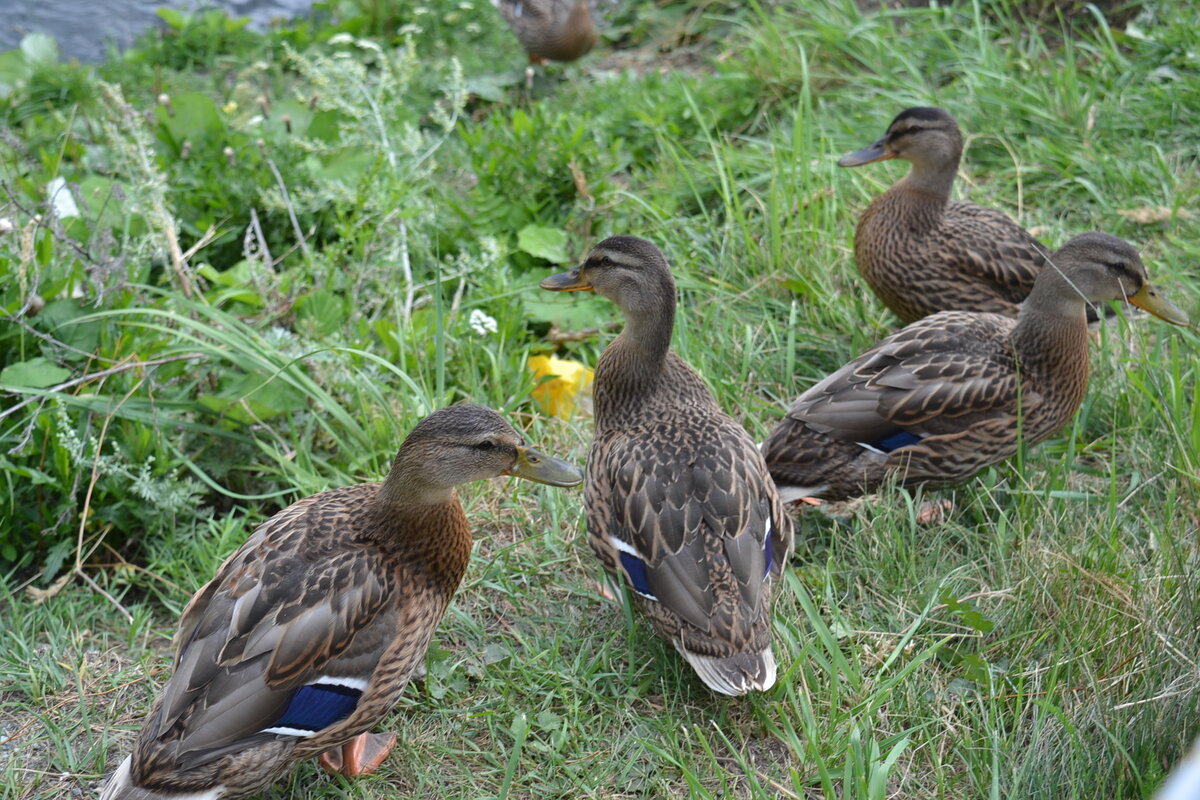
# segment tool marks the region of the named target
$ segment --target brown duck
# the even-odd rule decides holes
[[[576,60],[591,51],[597,39],[588,0],[492,0],[528,54],[531,63],[543,63],[548,60],[566,62]]]
[[[720,409],[699,375],[670,349],[676,304],[674,281],[666,261],[653,243],[629,236],[615,236],[596,245],[579,268],[544,279],[541,287],[555,291],[594,291],[615,302],[625,317],[625,328],[603,352],[594,373],[595,437],[587,463],[585,493],[588,541],[609,574],[626,583],[656,631],[671,643],[710,689],[730,696],[772,687],[778,670],[771,646],[771,598],[793,547],[793,529],[755,444],[743,428]]]
[[[1031,446],[1058,432],[1070,421],[1084,398],[1088,380],[1087,304],[1123,299],[1173,324],[1187,324],[1187,317],[1151,287],[1137,251],[1122,239],[1094,231],[1073,238],[1051,257],[1016,319],[990,312],[946,311],[931,315],[891,335],[801,395],[762,445],[767,464],[786,501],[806,496],[840,500],[875,490],[886,481],[937,486],[957,483],[1015,454],[1020,440]]]
[[[906,324],[943,310],[992,312],[1015,317],[1043,267],[1048,249],[1001,211],[950,198],[951,191],[963,150],[963,139],[954,117],[940,108],[913,107],[903,111],[892,121],[883,137],[869,147],[843,156],[838,165],[848,168],[897,157],[912,163],[908,174],[870,204],[859,221],[855,238],[856,266],[877,296]]]
[[[296,502],[261,525],[189,602],[179,624],[174,672],[154,705],[132,750],[105,788],[101,800],[212,800],[241,797],[264,789],[298,759],[320,755],[322,766],[349,776],[378,768],[395,742],[395,734],[368,734],[397,701],[413,670],[420,666],[431,638],[463,576],[472,546],[471,528],[453,488],[462,483],[508,474],[556,486],[573,486],[583,479],[578,469],[533,450],[497,413],[481,406],[461,405],[442,409],[420,422],[405,440],[385,481],[330,490]]]

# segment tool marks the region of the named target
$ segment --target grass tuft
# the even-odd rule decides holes
[[[381,478],[405,433],[431,409],[467,399],[496,407],[545,449],[582,464],[592,437],[589,419],[552,419],[532,401],[528,356],[551,351],[593,366],[611,331],[554,346],[547,333],[601,328],[618,314],[606,301],[548,298],[535,284],[613,232],[651,237],[671,261],[681,293],[674,347],[705,376],[722,406],[762,439],[794,396],[896,327],[853,267],[853,230],[860,211],[905,170],[895,163],[840,170],[836,157],[875,140],[902,107],[934,103],[952,111],[968,137],[956,195],[1005,210],[1053,246],[1097,228],[1137,243],[1155,283],[1193,314],[1200,291],[1200,155],[1195,135],[1197,31],[1187,2],[1144,4],[1132,22],[1100,16],[1034,25],[1004,4],[977,2],[864,12],[853,0],[613,6],[598,52],[578,64],[545,68],[527,89],[521,52],[488,3],[340,3],[335,13],[257,33],[219,14],[167,15],[165,31],[95,68],[0,53],[0,222],[0,390],[0,781],[5,799],[88,796],[123,756],[171,665],[170,633],[187,599],[258,524],[287,503],[325,488]],[[623,597],[609,603],[596,591],[601,572],[583,540],[581,494],[501,479],[462,491],[477,537],[471,568],[427,656],[428,674],[388,718],[401,743],[378,774],[350,784],[304,764],[262,797],[687,798],[1147,798],[1199,730],[1200,393],[1197,333],[1135,318],[1104,327],[1093,346],[1091,390],[1076,420],[1058,436],[950,491],[895,490],[801,515],[797,548],[774,608],[779,684],[764,694],[735,700],[709,694]],[[45,186],[63,177],[80,216],[52,214]],[[954,502],[941,524],[917,524],[924,500]],[[71,573],[74,563],[127,610],[129,619]]]

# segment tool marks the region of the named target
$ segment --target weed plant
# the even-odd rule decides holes
[[[260,521],[289,502],[328,487],[381,477],[405,432],[431,409],[464,399],[495,406],[549,450],[583,462],[590,439],[590,420],[549,418],[532,400],[527,356],[550,351],[594,365],[617,312],[606,302],[544,295],[535,284],[613,232],[653,238],[672,261],[681,297],[674,347],[703,373],[722,405],[761,438],[796,394],[897,325],[855,274],[851,244],[857,214],[905,169],[901,164],[839,171],[835,157],[873,141],[902,107],[936,103],[954,112],[968,138],[957,194],[1005,210],[1054,246],[1082,230],[1103,229],[1138,243],[1154,280],[1187,309],[1198,297],[1200,27],[1188,2],[1149,2],[1120,26],[1094,11],[1053,19],[1048,6],[981,3],[864,12],[849,0],[613,6],[597,53],[524,79],[522,54],[487,2],[396,2],[321,5],[314,16],[259,34],[220,14],[164,15],[165,28],[95,67],[63,63],[45,37],[0,56],[0,360],[0,786],[6,799],[88,796],[123,755],[170,666],[170,633],[185,601]],[[582,540],[581,494],[498,481],[463,492],[479,540],[469,573],[428,654],[428,673],[388,719],[401,743],[379,772],[351,785],[304,764],[264,798],[489,797],[502,798],[1147,798],[1200,729],[1200,599],[1196,590],[1200,413],[1196,332],[1120,319],[1094,342],[1092,391],[1064,433],[955,489],[925,493],[896,489],[800,518],[798,547],[774,610],[780,683],[768,693],[734,700],[709,694],[629,606],[597,596],[598,566]],[[916,509],[928,497],[955,501],[944,523],[919,526]],[[556,347],[550,329],[603,331]],[[68,186],[76,213],[50,195],[58,178]]]

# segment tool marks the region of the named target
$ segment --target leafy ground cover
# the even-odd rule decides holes
[[[550,450],[583,462],[591,423],[549,416],[533,400],[527,356],[552,352],[592,365],[610,333],[555,345],[550,333],[606,326],[616,312],[602,301],[557,298],[537,291],[536,282],[610,232],[653,238],[673,262],[682,295],[675,347],[703,372],[723,406],[761,436],[795,394],[896,324],[855,276],[851,248],[855,216],[904,166],[838,170],[835,157],[872,141],[903,106],[936,103],[954,112],[969,138],[958,193],[1004,209],[1053,244],[1095,227],[1136,241],[1155,281],[1190,310],[1200,294],[1198,25],[1188,3],[1149,3],[1121,29],[1088,12],[1039,29],[998,3],[866,12],[847,2],[636,4],[609,7],[602,46],[578,65],[551,68],[527,85],[517,44],[482,1],[340,5],[262,35],[218,14],[166,18],[163,31],[96,67],[60,63],[44,38],[1,56],[0,235],[0,487],[0,770],[5,798],[88,796],[122,755],[170,664],[169,634],[183,603],[257,523],[287,502],[328,487],[381,476],[405,430],[431,409],[464,398],[498,407]],[[471,570],[430,651],[428,680],[412,687],[390,720],[403,742],[377,775],[349,785],[306,765],[263,797],[805,797],[1084,798],[1147,797],[1200,728],[1200,617],[1196,584],[1200,431],[1195,333],[1136,320],[1102,329],[1094,346],[1092,390],[1075,422],[1057,438],[939,497],[956,504],[942,524],[916,524],[920,495],[898,490],[802,517],[797,554],[776,606],[777,652],[785,669],[774,691],[737,701],[711,696],[625,605],[598,597],[595,562],[581,540],[580,495],[499,481],[464,492],[479,535]]]

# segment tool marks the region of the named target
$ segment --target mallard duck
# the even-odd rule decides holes
[[[665,258],[654,244],[638,238],[616,235],[596,245],[580,267],[542,280],[541,287],[555,291],[593,291],[615,302],[625,317],[625,328],[604,351],[596,367],[593,384],[595,435],[586,466],[585,501],[588,542],[609,574],[631,587],[634,599],[658,633],[671,642],[710,690],[731,696],[772,687],[778,670],[771,646],[771,596],[793,547],[793,530],[755,444],[743,428],[720,409],[699,375],[670,349],[676,304],[674,282]]]
[[[996,313],[946,311],[931,315],[893,334],[802,394],[764,442],[763,451],[772,475],[787,500],[805,496],[843,499],[871,491],[894,476],[899,483],[940,486],[960,482],[1016,453],[1020,439],[1031,446],[1058,432],[1070,421],[1084,398],[1088,380],[1088,334],[1085,305],[1123,299],[1173,324],[1187,324],[1186,316],[1151,287],[1138,252],[1121,238],[1093,231],[1076,237],[1054,253],[1015,320]]]
[[[414,669],[420,666],[432,636],[464,574],[472,547],[471,529],[454,489],[455,485],[505,474],[557,486],[571,486],[583,481],[578,469],[526,446],[520,435],[493,410],[471,404],[444,408],[421,421],[403,443],[385,481],[329,490],[296,502],[261,525],[186,606],[177,631],[174,673],[155,703],[134,746],[104,790],[101,800],[212,800],[244,796],[268,786],[294,761],[320,754],[322,766],[349,776],[376,769],[395,742],[395,734],[367,733],[395,704]]]
[[[913,164],[908,174],[870,204],[859,220],[855,238],[856,266],[877,296],[906,324],[939,311],[952,310],[992,312],[1014,317],[1044,266],[1047,249],[1003,212],[968,202],[950,200],[950,194],[963,150],[963,139],[954,117],[940,108],[915,107],[904,110],[892,121],[883,137],[870,146],[842,157],[839,166],[852,167],[899,157]]]
[[[588,0],[492,0],[527,52],[531,63],[543,63],[548,60],[559,61],[573,61],[588,53],[595,44],[597,37]]]

